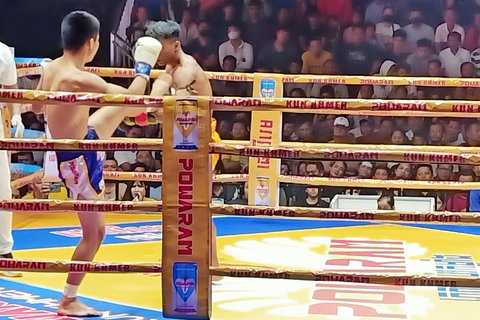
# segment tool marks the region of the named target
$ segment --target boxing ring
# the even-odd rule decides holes
[[[16,260],[0,259],[0,269],[39,272],[48,280],[36,280],[32,283],[48,286],[49,273],[81,272],[102,273],[101,277],[120,277],[117,273],[130,274],[140,283],[140,293],[151,291],[144,279],[162,275],[162,317],[208,317],[214,304],[213,319],[291,319],[295,318],[328,319],[366,319],[389,318],[420,319],[449,319],[454,315],[468,317],[480,311],[474,302],[480,298],[480,280],[477,263],[480,259],[474,248],[480,245],[480,213],[368,211],[283,207],[278,206],[278,185],[282,183],[351,187],[370,187],[436,190],[458,189],[467,190],[480,189],[480,182],[461,182],[374,180],[288,176],[279,175],[280,159],[300,159],[356,161],[395,161],[417,163],[480,164],[479,148],[466,147],[350,145],[281,142],[282,112],[302,112],[332,114],[423,116],[475,117],[480,107],[479,102],[437,101],[399,101],[332,99],[298,99],[282,98],[283,83],[301,82],[335,84],[366,84],[480,87],[480,81],[459,79],[305,76],[266,74],[208,73],[211,80],[254,81],[254,98],[204,97],[180,98],[17,90],[0,90],[1,102],[54,104],[59,103],[86,104],[97,107],[116,105],[164,107],[164,139],[112,139],[103,141],[0,139],[0,149],[41,151],[68,150],[163,151],[163,174],[142,172],[104,172],[104,178],[111,180],[162,181],[164,192],[163,201],[124,202],[118,201],[0,200],[0,209],[18,212],[55,213],[74,211],[99,211],[125,215],[138,214],[155,219],[162,214],[161,247],[149,253],[162,261],[137,263],[132,252],[124,262],[80,262],[41,258],[46,252],[34,260],[20,251]],[[233,110],[252,111],[251,143],[232,141],[211,144],[210,115],[211,110]],[[210,203],[210,182],[249,182],[249,205],[219,205]],[[209,153],[249,156],[249,174],[211,176]],[[212,212],[220,235],[218,240],[221,265],[213,268],[209,260],[209,231]],[[103,77],[134,77],[133,71],[128,69],[90,67],[86,69]],[[79,231],[70,227],[48,233],[73,238]],[[18,69],[19,76],[41,74],[41,67]],[[34,175],[13,181],[12,185],[18,187],[30,182]],[[217,287],[208,280],[211,275],[226,276]],[[190,277],[175,277],[177,270],[187,270]],[[14,240],[23,242],[21,229]],[[107,234],[115,234],[118,230],[107,227]],[[223,231],[239,227],[243,232]],[[98,260],[110,255],[99,253]],[[147,242],[150,249],[155,242]]]

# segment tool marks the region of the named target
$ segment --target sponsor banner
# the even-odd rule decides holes
[[[278,185],[277,178],[280,168],[280,159],[265,157],[249,157],[249,187],[248,193],[249,204],[263,206],[274,206],[278,204]],[[253,111],[250,132],[250,141],[252,146],[269,147],[278,147],[281,137],[282,124],[281,117],[281,112],[275,111]],[[241,157],[247,157],[245,154]]]
[[[164,111],[164,121],[163,172],[163,224],[169,226],[162,231],[165,235],[162,244],[162,276],[163,310],[165,315],[169,317],[192,318],[210,318],[211,307],[210,254],[211,215],[210,211],[211,185],[212,174],[209,159],[209,144],[211,140],[210,105],[209,100],[181,99],[172,97],[166,100]]]
[[[475,232],[478,236],[478,227],[462,227],[465,231],[450,232],[399,225],[371,225],[361,227],[339,228],[325,228],[313,230],[238,236],[226,239],[222,252],[226,260],[232,264],[259,266],[266,265],[277,268],[277,272],[255,268],[237,269],[237,276],[264,276],[269,279],[244,278],[240,279],[226,278],[216,291],[219,295],[214,305],[217,316],[237,320],[253,317],[264,320],[319,319],[356,319],[360,320],[381,319],[468,319],[479,312],[480,287],[458,287],[460,283],[446,282],[454,279],[462,279],[463,284],[475,286],[479,275],[479,256],[475,254],[475,249],[480,243],[480,238],[465,233]],[[317,273],[318,281],[275,280],[289,274],[286,270],[323,270],[326,274]],[[381,277],[399,280],[389,285],[380,285],[369,283],[374,278],[381,279]],[[345,273],[345,276],[333,276],[332,273]],[[245,309],[245,301],[253,301]],[[234,272],[235,268],[220,268]],[[362,273],[362,278],[354,275]],[[419,276],[410,278],[414,274]]]

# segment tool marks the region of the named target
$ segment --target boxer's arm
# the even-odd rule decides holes
[[[44,113],[44,104],[36,102],[33,102],[32,105],[32,111],[37,114]],[[40,80],[37,86],[36,90],[42,90],[43,88],[43,80],[44,78],[43,73],[40,78]]]
[[[96,75],[91,73],[86,72],[73,81],[77,92],[88,92],[101,93],[124,94],[143,95],[145,91],[148,81],[145,77],[136,76],[129,88],[125,88],[121,86],[109,83],[100,77]]]
[[[157,78],[153,84],[150,96],[163,96],[168,93],[171,86],[172,86],[173,80],[171,75],[167,73],[163,74]]]

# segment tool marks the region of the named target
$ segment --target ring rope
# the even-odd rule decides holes
[[[417,275],[408,275],[400,277],[393,275],[364,275],[333,273],[322,273],[318,271],[288,271],[278,270],[274,271],[264,268],[249,268],[233,266],[228,268],[222,267],[211,267],[211,274],[218,275],[245,277],[282,278],[289,279],[298,279],[320,281],[341,281],[367,283],[404,285],[419,285],[456,286],[466,286],[470,287],[479,285],[472,285],[473,282],[478,282],[479,278],[461,277],[450,278],[428,277],[424,277]],[[437,111],[433,105],[420,105],[417,110],[417,106],[403,103],[396,105],[384,104],[385,111],[391,109],[396,111]],[[327,105],[328,100],[323,107],[322,101],[311,101],[299,106],[302,108],[330,108],[343,110],[347,109],[347,102],[340,102],[340,109],[338,106],[338,101],[331,102],[331,105]],[[454,113],[463,112],[470,113],[478,111],[479,107],[466,105],[457,104],[452,106],[450,112]],[[376,79],[369,77],[370,84],[391,84],[384,79]],[[125,100],[125,104],[136,105],[145,102],[138,99],[132,99],[131,101]],[[295,101],[290,100],[290,106],[286,104],[284,108],[296,108]],[[232,100],[227,106],[238,105],[238,100]],[[302,82],[299,77],[293,77],[290,82]],[[292,178],[287,176],[281,176],[279,180],[281,182]],[[103,103],[99,97],[95,97],[95,102]],[[275,99],[276,103],[284,101],[289,102],[284,99]],[[61,101],[61,103],[68,102],[76,103],[75,96],[73,101]],[[353,109],[363,111],[361,106]],[[68,95],[57,99],[68,99]],[[90,204],[85,204],[88,210],[90,209]],[[149,97],[147,97],[149,105],[151,106]],[[84,98],[84,102],[88,102],[88,98]],[[250,100],[246,100],[244,103],[248,104]],[[382,109],[372,110],[373,106],[371,111],[376,111]],[[160,209],[158,204],[156,210]],[[375,80],[380,82],[373,83]],[[348,186],[353,185],[350,182]],[[431,110],[427,110],[428,106]],[[337,182],[334,186],[338,186]],[[464,284],[468,281],[468,285]],[[158,100],[153,103],[158,103]]]
[[[281,279],[316,281],[329,281],[391,285],[426,286],[459,287],[480,287],[480,277],[451,277],[425,276],[399,273],[397,274],[371,274],[349,273],[332,272],[316,270],[287,270],[262,267],[233,266],[223,267],[214,267],[210,266],[210,274],[218,276]],[[138,263],[132,264],[118,263],[70,261],[32,260],[20,259],[0,259],[0,269],[12,271],[49,272],[62,273],[68,272],[109,273],[160,273],[162,269],[160,264],[146,263]]]
[[[301,143],[281,142],[279,148],[251,146],[249,141],[235,141],[231,140],[220,143],[210,143],[210,152],[244,156],[278,158],[301,159],[313,159],[359,161],[398,161],[402,162],[429,163],[476,164],[480,163],[480,147],[426,146],[369,145],[326,144],[314,143]],[[163,139],[119,139],[97,140],[53,139],[8,139],[0,139],[0,149],[7,150],[41,150],[45,151],[54,150],[136,151],[143,151],[162,150]]]
[[[347,220],[361,220],[407,222],[463,223],[480,224],[480,212],[459,213],[447,212],[436,212],[432,213],[414,212],[379,211],[363,211],[294,207],[269,207],[211,204],[211,213],[216,214],[238,216],[275,216],[305,218],[312,218],[328,220],[336,219]],[[141,201],[137,202],[125,201],[97,201],[75,200],[54,200],[50,199],[36,200],[16,199],[12,200],[0,200],[0,210],[20,212],[104,212],[130,214],[149,214],[160,215],[162,211],[162,201]]]
[[[210,143],[210,153],[258,157],[289,159],[311,159],[357,161],[389,161],[423,163],[475,164],[480,163],[480,147],[459,147],[447,146],[443,147],[433,146],[387,145],[368,145],[320,143],[312,143],[280,142],[278,148],[274,147],[263,147],[237,144],[237,141],[221,142],[223,143]]]
[[[133,172],[111,171],[103,171],[103,178],[107,180],[134,181],[162,181],[162,173],[146,172]],[[248,178],[248,174],[222,174],[220,175],[213,175],[212,180],[216,182],[246,182]]]
[[[111,150],[120,151],[153,151],[162,150],[163,140],[161,139],[120,139],[98,140],[86,140],[64,139],[19,139],[8,138],[4,139],[0,139],[0,149],[7,150],[37,150],[46,151],[65,150],[76,151],[81,150],[94,151],[107,151]]]
[[[442,115],[446,113],[464,117],[476,117],[480,111],[480,102],[472,101],[450,101],[438,100],[434,101],[406,100],[381,100],[375,99],[371,100],[353,99],[304,99],[282,98],[272,99],[256,98],[220,97],[199,97],[195,99],[212,101],[212,110],[226,110],[228,106],[238,111],[238,107],[255,109],[272,110],[280,110],[284,112],[292,112],[292,110],[307,110],[317,113],[331,113],[333,110],[341,114],[350,114],[354,111],[365,113],[383,111],[396,112],[404,116],[404,112],[421,112],[431,116]],[[136,95],[59,92],[54,92],[34,90],[18,90],[2,89],[0,93],[0,97],[4,103],[22,103],[27,104],[35,102],[46,104],[65,104],[99,106],[114,106],[127,105],[131,107],[162,107],[164,99],[159,97]]]
[[[414,222],[441,223],[463,223],[480,224],[480,213],[476,212],[434,212],[430,213],[418,212],[383,211],[379,210],[373,211],[365,211],[333,209],[298,207],[268,207],[237,205],[219,205],[215,204],[211,205],[212,213],[230,216],[261,216],[280,217],[303,218],[312,218],[326,220],[349,220],[372,221]]]
[[[150,214],[159,215],[162,211],[162,201],[140,201],[136,202],[130,201],[107,201],[67,200],[45,199],[13,199],[11,200],[0,200],[0,211],[31,212],[107,212],[111,213],[138,214]]]
[[[249,82],[254,81],[255,76],[258,75],[265,77],[282,77],[284,83],[319,83],[326,84],[365,85],[400,85],[404,86],[409,85],[424,86],[447,87],[480,87],[480,80],[473,78],[460,78],[402,77],[368,76],[353,76],[331,75],[308,75],[302,74],[294,75],[259,73],[241,73],[219,72],[212,72],[206,71],[205,73],[210,80],[218,80]],[[130,68],[104,67],[85,67],[85,71],[104,77],[132,78],[136,75],[134,69]],[[39,59],[39,61],[27,64],[18,62],[17,66],[21,72],[24,69],[34,69],[29,67],[40,68],[40,62],[44,59]],[[165,72],[165,71],[156,69],[151,71],[151,77],[156,78]],[[26,68],[22,67],[29,66]]]
[[[3,270],[41,272],[65,273],[70,272],[109,273],[159,273],[162,269],[161,264],[145,263],[134,263],[136,264],[109,262],[95,262],[73,261],[32,260],[26,259],[0,259],[0,269]]]
[[[162,173],[144,172],[133,172],[111,171],[103,171],[103,178],[107,180],[120,181],[162,181]],[[12,181],[11,184],[11,189],[18,189],[26,185],[33,183],[33,180],[37,178],[41,180],[44,176],[44,172],[43,169],[34,173]],[[212,180],[216,182],[246,182],[249,176],[245,174],[222,174],[220,175],[213,175]]]
[[[461,190],[476,190],[480,189],[480,182],[468,182],[446,181],[429,181],[407,180],[387,180],[367,179],[345,178],[335,178],[331,177],[327,178],[322,177],[281,175],[278,178],[278,182],[282,183],[305,184],[319,186],[329,186],[351,188],[361,188],[365,187],[374,188],[394,188],[411,189],[434,190],[450,190],[454,189]]]
[[[18,189],[33,182],[34,179],[36,178],[40,179],[43,178],[44,174],[44,170],[42,169],[32,174],[30,174],[21,178],[11,181],[11,188],[14,189]]]
[[[404,274],[400,273],[394,274],[367,274],[330,272],[313,270],[285,270],[281,269],[271,270],[270,268],[233,266],[225,267],[210,267],[210,275],[233,277],[265,278],[270,279],[285,279],[296,280],[319,281],[329,281],[376,284],[386,285],[431,286],[460,287],[480,287],[480,277],[450,277],[426,276],[411,274]]]

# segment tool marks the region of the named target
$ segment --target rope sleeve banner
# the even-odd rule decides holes
[[[426,276],[411,274],[370,274],[342,273],[326,272],[314,270],[287,270],[279,269],[273,270],[269,268],[255,267],[247,267],[231,266],[229,267],[210,267],[210,271],[212,275],[232,277],[243,277],[254,278],[277,279],[303,280],[312,281],[329,281],[359,283],[377,284],[386,285],[419,286],[465,287],[480,287],[480,277],[448,277]]]
[[[158,273],[162,271],[160,264],[146,263],[137,263],[133,264],[125,263],[95,262],[71,261],[27,260],[28,259],[0,259],[0,269],[3,270],[20,271],[41,272],[64,273],[71,272],[108,273]]]

